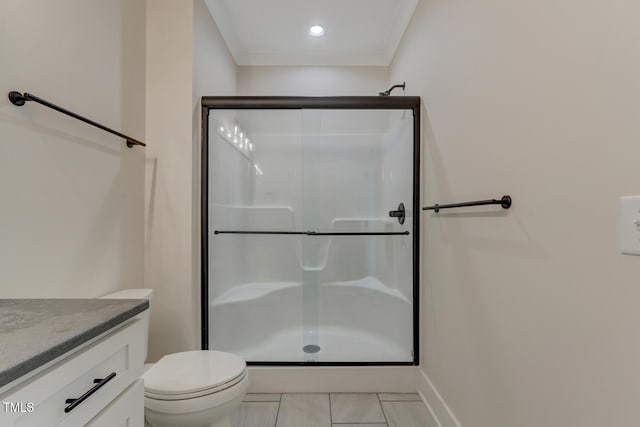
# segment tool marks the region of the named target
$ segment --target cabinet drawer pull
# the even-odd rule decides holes
[[[112,372],[111,374],[106,377],[102,379],[94,379],[95,386],[94,386],[86,392],[80,397],[76,399],[66,399],[64,403],[69,404],[64,410],[65,413],[69,413],[78,406],[90,396],[112,379],[116,376],[116,372]]]

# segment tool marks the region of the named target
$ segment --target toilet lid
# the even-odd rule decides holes
[[[235,355],[223,352],[207,350],[192,351],[170,354],[163,357],[150,369],[144,375],[144,381],[145,391],[157,395],[180,395],[194,393],[220,386],[233,381],[233,380],[245,373],[246,364],[243,359]]]

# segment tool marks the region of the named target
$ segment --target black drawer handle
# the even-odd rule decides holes
[[[64,403],[69,404],[64,410],[65,413],[69,413],[78,406],[90,396],[98,390],[108,382],[116,376],[116,372],[112,372],[111,374],[106,377],[102,379],[96,379],[95,378],[93,382],[97,384],[86,392],[80,397],[76,399],[66,399]]]

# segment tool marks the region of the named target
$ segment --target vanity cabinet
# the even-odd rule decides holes
[[[18,380],[16,385],[0,396],[3,406],[0,410],[0,426],[7,427],[85,426],[144,426],[144,391],[141,376],[143,372],[144,360],[145,328],[139,315],[115,327],[75,350],[70,351],[31,377],[22,381]]]

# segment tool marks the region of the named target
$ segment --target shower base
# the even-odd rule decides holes
[[[252,347],[239,348],[228,351],[241,355],[247,360],[258,362],[289,362],[293,363],[306,362],[346,362],[350,363],[363,362],[375,362],[412,361],[412,356],[407,351],[397,344],[382,337],[347,328],[329,327],[320,329],[317,344],[321,350],[316,353],[306,353],[302,350],[304,345],[310,345],[304,341],[302,330],[292,328],[278,332],[266,340]]]
[[[240,355],[248,362],[259,363],[364,363],[409,363],[413,362],[411,324],[412,304],[398,289],[389,288],[375,277],[369,276],[361,279],[345,282],[320,283],[318,291],[317,323],[304,324],[303,284],[298,282],[270,282],[250,283],[236,287],[212,301],[210,324],[210,348]],[[303,348],[311,345],[319,346],[320,350],[315,353],[306,353]]]

